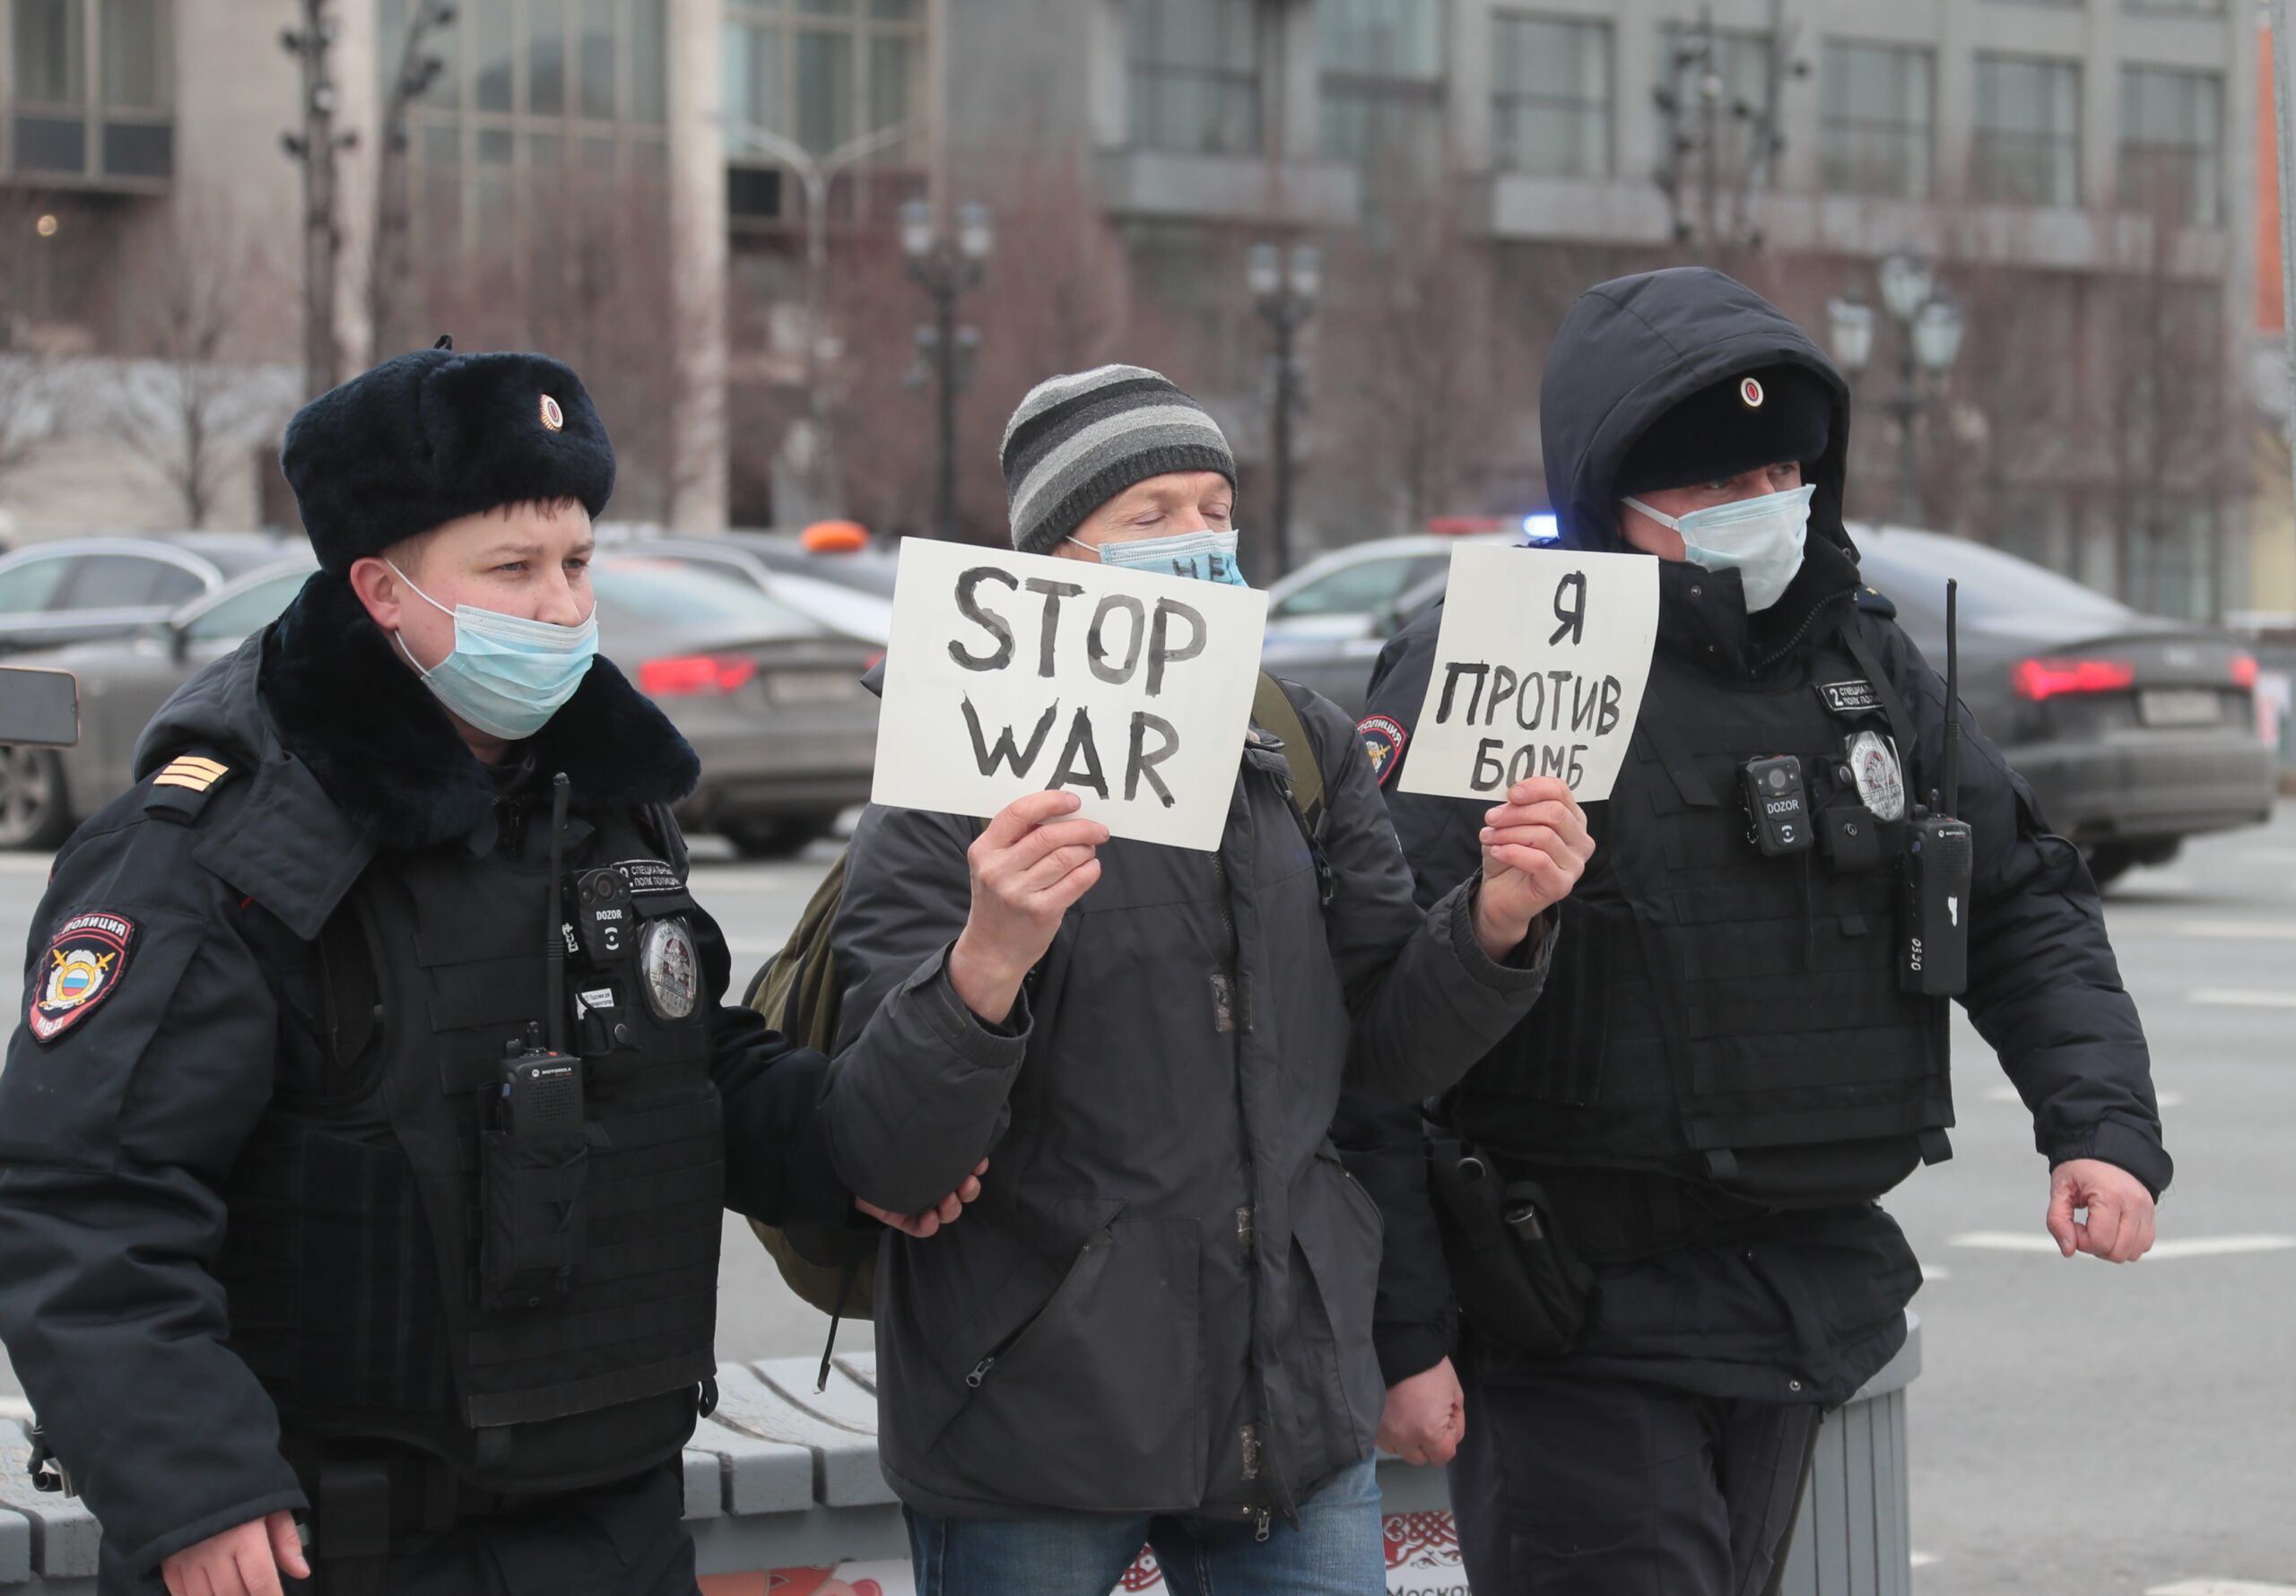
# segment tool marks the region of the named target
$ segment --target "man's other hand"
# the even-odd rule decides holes
[[[1483,876],[1476,904],[1475,934],[1485,953],[1496,961],[1506,958],[1527,933],[1533,919],[1570,893],[1595,852],[1584,811],[1564,782],[1539,776],[1513,785],[1505,802],[1488,811],[1480,834]]]
[[[1381,1449],[1414,1464],[1448,1464],[1465,1437],[1464,1394],[1451,1361],[1447,1357],[1436,1365],[1394,1385],[1387,1392],[1375,1444]]]
[[[960,1186],[934,1207],[915,1214],[896,1214],[856,1197],[854,1205],[864,1213],[911,1237],[921,1239],[931,1236],[944,1224],[954,1222],[961,1215],[964,1206],[979,1197],[982,1189],[979,1176],[988,1169],[988,1160],[983,1159]]]
[[[969,918],[950,953],[946,972],[954,992],[978,1017],[993,1026],[1004,1024],[1016,1001],[1024,977],[1048,950],[1067,909],[1096,882],[1101,871],[1095,849],[1109,837],[1104,824],[1072,818],[1082,801],[1071,792],[1044,791],[1023,795],[993,818],[968,850],[971,902]]]
[[[310,1571],[291,1513],[277,1511],[203,1540],[166,1558],[161,1568],[169,1596],[282,1596],[281,1571],[297,1581],[309,1578]]]
[[[2065,1257],[2070,1259],[2079,1251],[2117,1264],[2136,1261],[2151,1249],[2155,1238],[2155,1205],[2150,1192],[2134,1175],[2114,1165],[2095,1159],[2071,1159],[2053,1168],[2046,1226]],[[2086,1209],[2086,1219],[2075,1219],[2075,1210]]]

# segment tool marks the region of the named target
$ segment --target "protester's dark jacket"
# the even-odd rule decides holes
[[[1745,370],[1791,362],[1818,374],[1836,396],[1830,447],[1807,470],[1815,484],[1805,566],[1778,605],[1749,617],[1738,576],[1680,563],[1662,566],[1659,647],[1692,664],[1718,694],[1786,669],[1861,603],[1881,667],[1905,703],[1918,736],[1909,768],[1936,770],[1947,717],[1943,683],[1874,593],[1861,588],[1841,510],[1849,407],[1840,376],[1796,325],[1743,286],[1712,270],[1683,267],[1598,286],[1578,301],[1559,336],[1543,386],[1542,426],[1550,492],[1567,545],[1620,550],[1612,479],[1636,438],[1685,395]],[[2158,1194],[2170,1180],[2142,1029],[2107,941],[2096,889],[2076,849],[2049,833],[2031,794],[1963,707],[1960,815],[1972,825],[1976,848],[1969,987],[1961,1001],[2034,1115],[2037,1146],[2051,1164],[2092,1157],[2121,1166]],[[1863,1205],[1784,1218],[1726,1246],[1693,1246],[1607,1271],[1577,1357],[1587,1365],[1727,1396],[1839,1401],[1895,1350],[1918,1271],[1894,1223],[1877,1206]],[[1400,791],[1397,777],[1431,672],[1440,612],[1405,628],[1381,653],[1367,708],[1404,728],[1406,747],[1382,769],[1386,794],[1423,902],[1475,867],[1477,805]],[[1389,1253],[1405,1269],[1436,1248],[1432,1214],[1420,1196],[1387,1211]],[[1382,1340],[1429,1351],[1425,1332],[1398,1323]],[[1616,819],[1594,805],[1589,819],[1597,837]],[[1534,1023],[1565,1023],[1551,1002]],[[1405,1141],[1391,1118],[1389,1144]]]
[[[1351,725],[1329,702],[1291,688],[1327,788],[1319,846],[1331,869],[1333,898],[1320,906],[1317,864],[1285,793],[1282,746],[1256,728],[1246,749],[1217,854],[1118,839],[1100,848],[1101,878],[1069,913],[1007,1027],[986,1027],[954,995],[944,958],[968,916],[970,820],[872,806],[856,834],[833,947],[851,978],[828,1098],[838,1169],[859,1196],[897,1210],[914,1210],[988,1156],[985,1194],[952,1231],[883,1248],[875,1293],[883,1463],[903,1500],[936,1516],[1004,1517],[1074,1512],[1281,1513],[1370,1450],[1383,1398],[1370,1339],[1380,1227],[1375,1203],[1344,1172],[1328,1139],[1342,1081],[1409,1101],[1440,1089],[1529,1011],[1544,976],[1546,933],[1495,964],[1474,939],[1469,880],[1422,909]]]
[[[328,1026],[317,945],[321,927],[381,850],[442,848],[482,855],[523,828],[546,828],[548,774],[569,773],[576,812],[670,803],[692,786],[694,756],[659,714],[603,660],[526,752],[532,781],[505,783],[477,762],[339,578],[320,575],[271,629],[188,682],[159,713],[136,751],[137,785],[92,817],[63,848],[30,932],[29,959],[41,959],[54,927],[91,908],[109,911],[137,927],[114,990],[45,1045],[19,1024],[0,1080],[0,1336],[52,1442],[104,1527],[103,1591],[158,1591],[157,1566],[169,1554],[269,1511],[306,1505],[282,1455],[274,1402],[226,1343],[230,1308],[213,1270],[224,1237],[224,1187],[277,1082],[313,1078]],[[701,914],[692,916],[726,1131],[728,1206],[770,1219],[840,1219],[851,1202],[832,1174],[817,1109],[826,1063],[770,1035],[750,1010],[721,1008],[730,962],[718,928]],[[186,790],[153,784],[173,755],[195,750],[230,768],[200,812],[165,811]]]

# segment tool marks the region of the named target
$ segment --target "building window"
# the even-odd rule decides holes
[[[2203,229],[2222,224],[2222,80],[2214,74],[2150,67],[2125,66],[2121,79],[2119,181],[2122,204]]]
[[[1977,122],[1973,138],[1973,188],[1980,200],[2042,207],[2074,207],[2080,203],[2080,67],[2076,63],[1981,54],[1976,57]]]
[[[1770,37],[1765,33],[1743,33],[1671,22],[1659,30],[1657,81],[1668,93],[1661,106],[1661,147],[1691,148],[1692,164],[1703,166],[1706,150],[1712,149],[1723,187],[1752,189],[1768,184],[1771,151],[1762,147],[1762,129],[1776,129],[1776,63]]]
[[[1359,163],[1375,176],[1401,182],[1431,183],[1440,178],[1445,161],[1443,0],[1319,0],[1317,8],[1321,82],[1321,145],[1326,157]]]
[[[1500,13],[1492,18],[1494,161],[1505,169],[1565,177],[1603,177],[1611,173],[1611,28],[1605,23],[1571,22]]]
[[[1913,200],[1928,198],[1932,185],[1933,55],[1926,48],[1828,41],[1824,50],[1821,82],[1822,113],[1822,143],[1824,187],[1830,192]]]
[[[814,156],[824,156],[858,139],[908,129],[865,159],[870,167],[909,168],[921,163],[926,51],[924,0],[727,0],[722,51],[730,208],[737,221],[785,221],[798,190],[782,180],[779,162],[744,134],[752,126],[792,141]],[[868,199],[865,168],[837,192],[841,204],[850,205]]]
[[[1257,50],[1258,7],[1249,0],[1130,0],[1130,116],[1132,142],[1143,147],[1208,154],[1250,154],[1260,150],[1261,79]]]
[[[171,175],[173,64],[170,0],[13,0],[9,28],[13,67],[5,134],[9,169],[49,182],[142,186],[162,182]]]
[[[448,63],[424,98],[410,109],[407,155],[413,232],[428,257],[450,260],[465,244],[521,291],[546,300],[566,265],[598,235],[657,226],[666,213],[666,0],[457,0],[453,22],[425,35],[424,49]],[[378,12],[380,91],[387,99],[400,64],[413,0],[380,0]]]

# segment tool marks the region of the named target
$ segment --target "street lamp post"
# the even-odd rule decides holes
[[[1292,420],[1296,399],[1297,364],[1293,353],[1297,332],[1312,315],[1320,290],[1320,251],[1311,243],[1292,246],[1288,259],[1280,245],[1265,241],[1251,247],[1247,258],[1247,286],[1274,337],[1274,386],[1272,435],[1274,476],[1274,496],[1272,541],[1276,577],[1290,570],[1292,455]]]
[[[1900,429],[1896,519],[1906,525],[1921,520],[1915,429],[1922,411],[1937,396],[1938,381],[1957,358],[1965,320],[1957,301],[1937,291],[1931,265],[1918,256],[1901,253],[1888,257],[1879,266],[1878,284],[1884,311],[1899,325],[1899,389],[1889,403]],[[1858,291],[1829,304],[1830,335],[1835,359],[1853,378],[1867,368],[1874,351],[1875,314]]]
[[[939,451],[935,535],[948,541],[957,533],[955,475],[955,401],[970,375],[970,357],[978,346],[978,332],[956,325],[955,312],[958,298],[979,282],[995,240],[988,207],[970,202],[958,207],[952,236],[942,232],[932,204],[920,198],[904,204],[900,215],[900,241],[911,274],[935,301],[935,321],[918,333],[920,354],[931,357],[937,390]]]
[[[762,126],[743,120],[727,123],[728,137],[778,164],[796,178],[803,194],[805,213],[806,250],[804,373],[809,416],[815,431],[809,509],[818,513],[829,499],[821,490],[836,482],[836,461],[828,414],[822,399],[821,355],[825,335],[824,294],[829,202],[832,180],[844,169],[900,142],[911,130],[909,122],[890,126],[845,142],[818,156],[797,142]]]

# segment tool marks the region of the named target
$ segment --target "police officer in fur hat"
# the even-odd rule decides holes
[[[283,459],[322,567],[277,622],[178,690],[144,733],[136,782],[65,844],[33,924],[23,1014],[0,1078],[0,1331],[57,1457],[103,1524],[102,1592],[260,1596],[308,1576],[327,1592],[692,1592],[678,1458],[712,1387],[718,1249],[724,1207],[774,1221],[840,1222],[856,1206],[832,1171],[821,1100],[825,1063],[726,1005],[727,946],[691,894],[673,807],[695,784],[697,759],[659,711],[596,652],[590,529],[614,481],[612,444],[576,374],[534,353],[457,354],[444,347],[394,359],[309,404],[289,426]],[[888,1219],[920,1235],[957,1216],[974,1183],[926,1214]]]
[[[1842,516],[1849,395],[1827,357],[1777,308],[1717,271],[1678,267],[1608,282],[1582,294],[1561,326],[1540,395],[1545,470],[1564,544],[1658,559],[1658,646],[1631,751],[1610,800],[1587,806],[1597,852],[1561,915],[1553,972],[1542,1005],[1448,1095],[1422,1178],[1385,1180],[1390,1270],[1448,1250],[1466,1327],[1455,1373],[1438,1337],[1390,1375],[1387,1429],[1402,1451],[1449,1452],[1441,1424],[1464,1390],[1465,1432],[1449,1474],[1468,1574],[1476,1591],[1537,1596],[1748,1596],[1774,1587],[1819,1422],[1899,1351],[1920,1268],[1877,1197],[1949,1150],[1948,999],[1959,999],[2018,1088],[2048,1167],[2045,1225],[2061,1251],[2125,1263],[2146,1253],[2170,1173],[2139,1016],[2121,984],[2088,869],[1895,621],[1889,600],[1864,585]],[[1478,806],[1399,790],[1440,625],[1434,615],[1405,629],[1381,655],[1360,728],[1425,901],[1475,868]],[[1909,942],[1921,882],[1932,882],[1936,947]],[[1948,721],[1959,733],[1959,803],[1942,794]],[[1952,942],[1966,951],[1965,980],[1935,958]],[[1418,1159],[1414,1123],[1391,1143]],[[1782,812],[1752,797],[1791,791]]]

